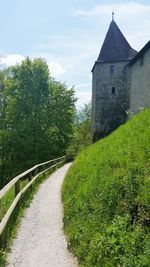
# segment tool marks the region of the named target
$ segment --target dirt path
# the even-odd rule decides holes
[[[71,164],[67,164],[61,168],[51,175],[40,187],[39,191],[35,196],[30,206],[26,211],[16,238],[12,246],[11,251],[12,251],[8,256],[8,267],[42,267],[46,266],[51,267],[77,267],[77,263],[76,260],[71,253],[68,252],[66,239],[63,232],[63,226],[62,219],[63,213],[61,201],[61,194],[60,196],[62,182],[67,171]]]

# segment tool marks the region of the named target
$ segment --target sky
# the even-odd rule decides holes
[[[92,84],[91,74],[91,70],[98,56],[112,17],[112,12],[115,11],[115,21],[132,47],[138,51],[150,40],[150,0],[119,1],[117,0],[110,1],[92,0],[6,0],[0,0],[0,8],[1,12],[0,19],[0,62],[1,66],[9,66],[21,62],[27,55],[32,58],[39,57],[45,58],[49,66],[51,75],[57,80],[66,83],[69,87],[74,85],[77,99],[77,109],[90,101]]]

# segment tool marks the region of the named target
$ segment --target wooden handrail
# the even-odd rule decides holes
[[[61,157],[45,162],[39,164],[34,166],[31,168],[20,174],[12,179],[5,187],[0,190],[0,201],[4,195],[10,190],[12,186],[16,184],[17,182],[28,174],[29,174],[37,169],[39,169],[37,168],[51,163],[56,161],[57,162],[61,160],[64,160],[62,159],[66,157],[64,156],[62,157]]]
[[[33,179],[30,179],[26,186],[20,191],[20,186],[18,190],[14,200],[0,223],[0,239],[10,218],[12,213],[17,205],[21,197],[27,190],[38,177],[42,174],[50,169],[55,167],[59,164],[64,162],[66,160],[66,156],[64,156],[56,159],[52,160],[42,163],[38,164],[17,176],[12,179],[0,192],[0,200],[1,202],[1,198],[12,188],[12,186],[17,184],[20,180],[22,178],[26,176],[28,175],[26,174],[31,174],[33,171],[38,170],[39,167],[44,166],[45,168],[46,169],[42,171],[35,175],[34,175]],[[47,168],[46,167],[47,165],[51,165]],[[29,177],[31,178],[31,176]]]

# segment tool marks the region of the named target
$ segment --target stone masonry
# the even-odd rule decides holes
[[[127,120],[128,116],[127,115],[129,108],[134,113],[139,111],[140,107],[150,106],[150,42],[138,53],[131,47],[113,20],[111,23],[102,47],[98,58],[92,70],[92,138],[94,143],[97,140],[106,136]]]
[[[107,63],[103,63],[97,62],[94,68],[93,73],[93,89],[92,98],[93,116],[92,120],[94,121],[93,128],[93,132],[94,134],[93,139],[96,140],[101,138],[108,134],[115,129],[126,120],[126,110],[129,109],[129,102],[128,91],[126,87],[126,71],[125,67],[127,62],[117,62],[113,64]],[[111,73],[111,68],[114,68],[113,73]]]
[[[129,68],[131,73],[130,74],[131,79],[130,80],[130,112],[134,114],[138,112],[144,108],[150,106],[150,42],[148,42],[144,48],[140,51],[138,55],[134,60],[134,61],[130,63]]]

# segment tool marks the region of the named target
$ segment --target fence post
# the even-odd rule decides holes
[[[0,223],[2,219],[2,200],[0,198]]]
[[[37,166],[34,172],[35,174],[35,177],[38,173],[38,167]]]
[[[29,179],[28,177],[29,181],[29,183],[32,179],[32,172],[29,173]]]
[[[48,167],[51,167],[52,163],[51,165],[51,161],[48,165]]]
[[[15,185],[15,196],[17,196],[20,191],[20,180],[18,180]]]

